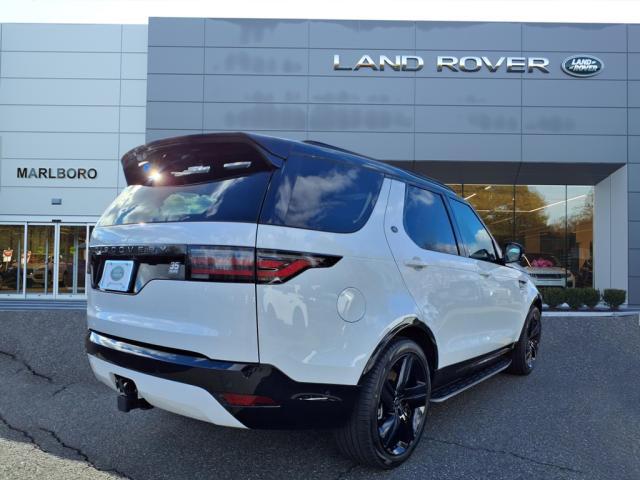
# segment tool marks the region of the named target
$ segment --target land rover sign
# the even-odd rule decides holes
[[[575,55],[567,58],[563,61],[562,66],[563,71],[571,76],[580,77],[589,77],[598,74],[603,68],[604,64],[599,58],[588,55]]]

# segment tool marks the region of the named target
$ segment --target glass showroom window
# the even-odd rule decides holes
[[[53,295],[55,255],[55,229],[54,225],[33,225],[29,224],[27,234],[27,243],[26,254],[23,258],[23,263],[26,258],[26,288],[27,294],[38,295]]]
[[[515,187],[515,239],[525,246],[526,254],[523,264],[538,287],[575,287],[575,275],[566,269],[566,186],[539,186],[530,185]]]
[[[465,184],[463,190],[463,196],[477,211],[501,247],[514,238],[514,185],[477,185]]]
[[[574,274],[577,287],[593,287],[593,223],[594,189],[590,186],[567,186],[567,268]]]
[[[539,287],[580,287],[593,286],[593,207],[594,189],[590,186],[574,186],[554,185],[548,186],[526,185],[489,185],[457,184],[450,186],[456,193],[469,201],[478,212],[498,242],[502,246],[509,241],[516,241],[523,244],[527,253],[522,265],[530,274]]]
[[[22,262],[24,262],[24,237],[25,229],[24,225],[0,225],[0,247],[2,250],[2,263],[0,267],[0,295],[7,294],[23,294],[23,273]]]
[[[87,233],[86,226],[71,226],[61,225],[59,236],[59,255],[58,276],[59,280],[58,293],[75,295],[85,293],[85,288],[87,265],[87,241],[86,237]]]
[[[462,197],[463,195],[463,185],[461,184],[448,184],[447,186],[451,188],[457,195]]]

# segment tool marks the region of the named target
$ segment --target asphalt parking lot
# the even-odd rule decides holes
[[[443,404],[432,406],[425,436],[411,460],[391,472],[376,472],[355,465],[338,454],[329,431],[244,431],[218,427],[155,409],[124,414],[117,411],[115,394],[94,380],[83,352],[84,312],[60,311],[52,312],[0,312],[0,479],[69,479],[268,478],[340,479],[344,478],[501,479],[640,479],[640,330],[637,317],[605,318],[551,318],[544,321],[543,343],[538,368],[531,376],[522,378],[501,374]]]

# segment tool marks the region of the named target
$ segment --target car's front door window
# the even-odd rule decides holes
[[[474,211],[467,205],[454,199],[451,203],[455,215],[457,219],[463,241],[467,247],[469,257],[480,260],[495,262],[497,260],[497,256],[491,236],[478,218]]]

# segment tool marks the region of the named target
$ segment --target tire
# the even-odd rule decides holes
[[[542,328],[540,310],[536,307],[532,307],[529,312],[526,319],[519,339],[512,353],[512,362],[507,371],[510,373],[518,375],[527,375],[531,373],[535,366],[538,354]]]
[[[404,338],[397,338],[386,347],[371,370],[363,377],[358,397],[351,415],[346,424],[335,432],[337,444],[342,453],[361,464],[380,469],[391,469],[403,463],[412,453],[419,441],[425,425],[431,390],[429,367],[425,354],[414,341]]]

